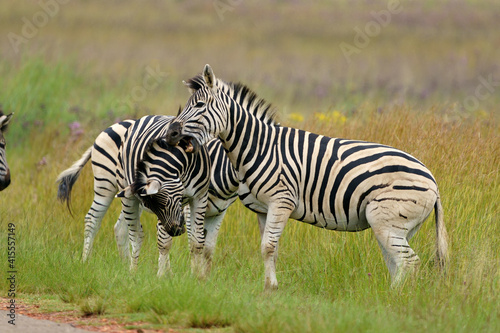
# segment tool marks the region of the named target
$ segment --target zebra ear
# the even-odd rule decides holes
[[[143,196],[149,195],[153,195],[158,193],[161,187],[161,183],[159,181],[155,180],[150,180],[152,181],[148,181],[147,185],[144,188],[144,189],[140,195]]]
[[[132,197],[133,195],[132,190],[130,185],[116,195],[116,197],[121,198],[125,197],[128,198]]]
[[[1,115],[0,118],[0,129],[5,130],[5,128],[9,123],[13,115],[13,113],[11,113],[7,115]]]
[[[215,85],[216,79],[212,69],[210,66],[211,65],[206,64],[204,68],[203,73],[204,80],[208,87],[212,89],[213,90],[215,90]]]

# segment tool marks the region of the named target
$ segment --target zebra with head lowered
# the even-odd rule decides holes
[[[163,116],[146,116],[137,121],[129,120],[112,125],[97,137],[94,144],[83,154],[82,158],[58,177],[59,185],[59,198],[69,202],[72,187],[86,162],[91,158],[94,177],[94,200],[90,209],[85,218],[85,231],[83,257],[84,261],[89,257],[94,239],[104,216],[116,193],[121,190],[120,194],[126,202],[114,229],[118,248],[122,256],[129,259],[128,238],[129,231],[133,250],[132,270],[136,267],[142,239],[142,226],[128,221],[138,221],[139,209],[127,202],[134,198],[131,194],[140,188],[139,181],[144,185],[144,171],[154,172],[157,163],[163,167],[167,164],[172,164],[174,169],[182,169],[190,153],[182,153],[182,149],[167,147],[161,139],[173,117]],[[202,251],[209,269],[219,229],[227,208],[236,200],[236,192],[238,185],[234,170],[224,153],[218,139],[206,145],[212,162],[211,177],[203,176],[210,179],[208,201],[208,205],[205,216],[204,231],[198,227],[198,232],[190,233],[190,242],[192,250],[198,251],[205,244]],[[179,198],[184,205],[187,199],[196,195],[196,188],[205,182],[204,177],[198,177],[199,183],[196,187],[196,173],[203,171],[198,166],[191,169],[193,173],[189,179],[182,179],[183,184],[174,188],[174,182],[154,195],[138,195],[143,205],[152,207],[154,211],[160,217],[175,211],[178,219],[182,219],[179,210]],[[162,223],[157,223],[157,242],[160,253],[158,275],[163,275],[170,267],[168,254],[172,244],[172,237],[164,230]],[[133,182],[134,186],[127,186],[134,179],[134,160],[137,160],[137,182]],[[159,203],[167,204],[165,208],[153,207],[150,198]],[[148,189],[141,189],[152,192],[157,183],[151,181]],[[186,141],[181,145],[185,150],[188,146]],[[161,192],[169,195],[158,198]],[[145,157],[142,161],[138,161],[140,155]],[[200,226],[199,220],[193,224]],[[188,219],[188,230],[191,227]],[[159,138],[151,141],[151,137]],[[129,180],[125,180],[128,174]],[[133,214],[133,218],[127,216]]]
[[[10,121],[12,117],[13,113],[6,115],[0,110],[0,191],[1,191],[8,187],[11,181],[10,174],[10,170],[7,163],[6,156],[5,147],[6,149],[6,143],[5,139],[4,134]]]
[[[202,74],[191,79],[186,83],[192,94],[183,110],[172,123],[167,134],[167,141],[173,145],[186,136],[192,137],[201,145],[214,136],[219,137],[240,179],[239,196],[244,205],[258,214],[262,237],[261,250],[265,267],[265,288],[278,288],[275,270],[279,240],[289,217],[324,229],[342,231],[360,231],[371,227],[381,248],[394,285],[398,283],[408,269],[418,264],[419,259],[408,242],[434,208],[436,215],[437,243],[437,254],[440,265],[444,265],[447,255],[446,229],[443,220],[443,211],[436,181],[428,169],[418,160],[405,152],[380,144],[326,137],[301,130],[281,126],[275,123],[271,107],[242,84],[226,83],[216,78],[210,66],[206,65]]]

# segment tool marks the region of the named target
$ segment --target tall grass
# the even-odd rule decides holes
[[[92,175],[88,166],[75,186],[72,206],[74,217],[56,200],[55,176],[69,165],[92,141],[96,131],[90,122],[83,122],[83,136],[60,129],[61,122],[47,116],[47,124],[25,134],[24,140],[29,143],[7,150],[13,178],[12,186],[1,193],[1,222],[3,230],[10,221],[16,225],[18,286],[19,297],[55,298],[85,314],[120,316],[126,321],[146,321],[151,328],[170,327],[252,332],[283,332],[353,330],[422,331],[495,331],[500,329],[497,298],[500,285],[499,248],[500,181],[499,177],[500,151],[499,122],[494,116],[481,114],[450,118],[446,112],[432,109],[415,111],[408,107],[396,107],[382,111],[362,105],[356,115],[350,115],[340,124],[333,121],[318,123],[314,115],[292,125],[331,136],[361,139],[392,145],[407,151],[426,163],[438,181],[445,210],[445,220],[450,238],[451,255],[446,276],[442,276],[435,267],[435,228],[431,217],[412,240],[412,245],[422,259],[421,269],[399,289],[389,289],[389,276],[376,242],[370,230],[358,233],[328,232],[291,220],[281,238],[278,268],[279,290],[274,293],[263,292],[263,270],[259,247],[259,234],[255,215],[237,203],[230,208],[221,230],[211,275],[203,282],[190,274],[187,240],[184,235],[175,240],[171,255],[173,275],[164,279],[156,279],[157,253],[155,243],[155,219],[146,213],[142,220],[146,234],[138,272],[132,275],[118,256],[112,230],[120,209],[117,201],[106,216],[95,243],[93,257],[85,264],[80,262],[83,233],[83,218],[92,200]],[[66,85],[78,84],[79,79],[71,79],[71,74],[61,70],[51,74],[70,78]],[[64,99],[60,94],[51,105],[63,105]],[[2,296],[7,287],[6,280],[1,280]],[[91,114],[82,119],[92,120],[101,116]],[[4,252],[6,243],[2,241],[0,251]],[[73,119],[61,118],[63,124]]]

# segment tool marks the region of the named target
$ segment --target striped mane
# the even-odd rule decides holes
[[[147,180],[147,176],[145,172],[147,167],[146,162],[150,162],[148,155],[148,153],[156,142],[160,147],[165,148],[169,148],[164,146],[164,137],[159,138],[151,138],[146,145],[141,157],[137,162],[135,170],[134,182],[131,185],[132,193],[137,193],[142,188],[146,185]]]
[[[241,83],[226,82],[217,78],[216,81],[216,86],[228,95],[249,112],[255,116],[260,120],[270,125],[278,125],[276,118],[276,109],[269,103],[257,96],[257,94],[245,85]],[[202,75],[198,75],[185,82],[185,84],[192,93],[206,86]]]

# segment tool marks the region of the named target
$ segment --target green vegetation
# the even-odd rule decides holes
[[[499,85],[491,94],[476,96],[476,89],[489,74],[500,79],[497,19],[500,7],[495,1],[465,1],[440,5],[430,1],[401,2],[404,9],[348,63],[339,48],[340,42],[353,43],[356,26],[365,27],[371,12],[388,8],[384,1],[362,2],[339,1],[335,7],[322,0],[313,6],[302,4],[245,2],[224,13],[222,21],[210,1],[201,7],[194,0],[173,4],[152,1],[147,4],[88,1],[62,4],[59,12],[15,53],[6,38],[0,40],[0,105],[16,114],[6,136],[13,184],[0,194],[0,227],[5,236],[9,222],[15,224],[16,242],[17,298],[49,305],[48,309],[78,309],[84,315],[112,316],[126,322],[146,321],[143,327],[205,330],[227,332],[329,332],[336,331],[439,332],[500,331],[500,248],[500,102]],[[445,277],[434,266],[435,230],[432,216],[410,242],[423,261],[420,270],[399,289],[389,289],[389,276],[376,241],[371,232],[349,233],[329,232],[290,220],[281,240],[278,268],[279,291],[268,293],[263,291],[263,269],[256,216],[236,202],[223,222],[211,275],[202,282],[191,275],[186,235],[175,239],[171,255],[173,274],[164,280],[156,277],[155,217],[145,213],[142,220],[146,234],[138,270],[133,276],[118,256],[112,230],[119,212],[119,201],[112,205],[97,236],[90,262],[82,265],[83,220],[92,200],[92,174],[88,165],[74,188],[71,217],[65,206],[56,202],[55,178],[87,149],[99,132],[116,120],[152,113],[175,114],[188,95],[180,81],[198,73],[207,62],[222,79],[244,82],[276,106],[282,123],[334,137],[354,138],[384,143],[405,150],[425,163],[439,182],[450,241],[450,260]],[[0,7],[0,34],[21,33],[23,17],[30,18],[41,9],[36,2],[1,2]],[[1,264],[0,296],[8,297],[6,239],[0,242]]]

